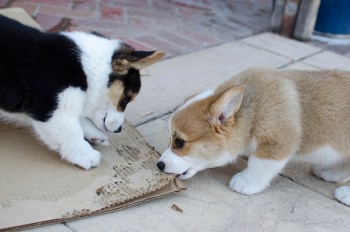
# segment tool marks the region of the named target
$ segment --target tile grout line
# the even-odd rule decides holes
[[[283,57],[289,60],[291,60],[291,62],[296,62],[302,60],[300,59],[308,58],[308,57],[316,54],[323,51],[321,48],[319,51],[318,51],[307,55],[302,57],[295,60],[290,57],[283,54],[278,53],[274,51],[269,50],[255,45],[242,41],[243,39],[237,42],[247,46],[258,49],[262,51],[268,52],[272,54],[277,55],[281,57]],[[304,44],[307,46],[308,46],[315,48],[312,46]],[[249,38],[248,36],[247,38]],[[292,41],[294,41],[293,39]]]
[[[282,65],[276,68],[280,69],[296,63],[301,62],[306,59],[319,54],[323,52],[324,52],[324,50],[320,50],[318,51],[313,53],[298,59],[299,60],[293,60],[290,62],[286,64],[285,64]],[[320,69],[320,67],[315,66],[307,64],[308,65],[312,67]]]
[[[138,127],[146,124],[150,122],[154,121],[163,117],[169,115],[173,113],[173,110],[169,110],[171,111],[167,111],[163,113],[159,114],[144,120],[145,121],[136,122],[138,123],[133,124],[134,127]]]

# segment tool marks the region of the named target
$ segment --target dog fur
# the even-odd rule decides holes
[[[108,144],[107,132],[117,133],[121,131],[121,126],[124,120],[124,111],[128,103],[134,99],[140,90],[141,83],[139,70],[160,60],[165,54],[160,51],[136,51],[130,46],[118,40],[111,40],[97,33],[90,34],[79,32],[48,33],[23,25],[18,22],[0,15],[0,118],[4,121],[32,127],[40,139],[50,148],[59,152],[62,159],[86,169],[96,166],[100,163],[100,153],[91,147],[90,143]]]
[[[182,179],[190,178],[199,171],[208,168],[222,166],[235,161],[240,156],[245,155],[249,156],[247,168],[233,176],[229,184],[231,189],[242,194],[250,195],[263,191],[292,158],[312,163],[315,175],[327,181],[342,182],[350,180],[350,124],[349,120],[350,112],[350,72],[336,70],[316,71],[286,70],[276,70],[264,68],[251,68],[226,81],[214,90],[206,91],[191,98],[176,110],[170,120],[169,127],[171,138],[170,146],[162,155],[157,164],[160,169],[168,173],[175,173]],[[336,199],[350,206],[350,186],[342,186],[335,191]]]

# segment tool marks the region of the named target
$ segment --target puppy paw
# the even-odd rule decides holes
[[[260,192],[267,187],[267,186],[268,185],[259,183],[258,181],[253,178],[255,177],[250,176],[246,169],[232,177],[231,181],[230,179],[229,187],[233,190],[239,193],[246,195],[251,195]]]
[[[335,196],[338,201],[346,205],[350,206],[350,186],[344,186],[337,188],[334,193]]]
[[[80,167],[86,170],[88,170],[99,165],[101,157],[100,152],[92,149],[90,151],[81,153],[79,154],[75,154],[71,156],[65,158],[67,161]]]
[[[80,121],[81,126],[83,130],[85,140],[94,145],[98,144],[103,145],[108,145],[108,136],[94,125],[91,121],[85,118],[81,118]]]
[[[332,168],[316,167],[312,169],[313,174],[319,178],[329,182],[340,182],[342,181],[340,175],[337,173],[335,168]]]
[[[103,138],[103,136],[97,137],[84,138],[91,144],[94,145],[99,145],[108,146],[109,144],[108,138],[106,134]]]

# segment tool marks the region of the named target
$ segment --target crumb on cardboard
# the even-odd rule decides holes
[[[153,113],[151,110],[150,112],[146,112],[141,115],[144,116],[146,116],[144,117],[152,115]]]
[[[178,206],[176,204],[172,204],[171,208],[176,211],[182,213],[183,213],[183,209],[182,209]]]
[[[103,187],[99,187],[101,188],[96,189],[96,194],[99,195],[101,194]]]

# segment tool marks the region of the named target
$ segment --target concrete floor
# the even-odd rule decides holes
[[[27,231],[33,232],[44,231],[58,232],[72,231],[256,231],[349,231],[350,225],[349,217],[350,213],[350,208],[336,201],[333,197],[333,191],[337,185],[319,180],[311,175],[307,166],[300,164],[289,165],[281,176],[275,179],[269,188],[255,196],[244,196],[231,191],[227,185],[232,175],[244,168],[246,164],[246,160],[239,160],[238,164],[204,171],[187,181],[189,185],[188,189],[179,193],[119,211],[93,217],[35,229]],[[161,152],[166,148],[168,141],[167,121],[170,112],[190,94],[209,88],[214,87],[226,79],[248,67],[255,66],[264,66],[278,68],[320,69],[331,68],[350,70],[350,59],[346,57],[269,33],[261,34],[175,58],[165,60],[155,65],[146,72],[150,75],[143,77],[143,88],[136,101],[129,106],[127,113],[128,119],[134,124],[148,142],[153,145]],[[170,206],[175,203],[184,210],[183,214],[175,211]]]

